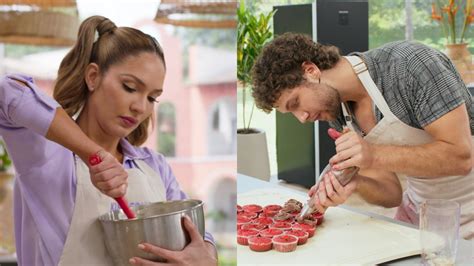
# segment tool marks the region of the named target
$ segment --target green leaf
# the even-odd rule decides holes
[[[241,0],[237,13],[239,23],[237,27],[237,79],[243,84],[251,84],[251,70],[255,61],[266,43],[273,38],[273,34],[271,28],[270,20],[272,19],[276,11],[272,11],[267,14],[254,14],[254,12],[245,8],[244,1]],[[245,97],[245,87],[242,95]],[[245,104],[243,111],[245,114]],[[250,127],[250,120],[248,124]],[[245,124],[244,128],[248,126]]]
[[[10,167],[12,163],[7,152],[5,144],[3,140],[0,140],[0,171],[6,171]]]

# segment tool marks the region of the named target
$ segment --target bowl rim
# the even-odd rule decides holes
[[[149,204],[137,206],[135,207],[130,207],[136,212],[137,207],[138,208],[144,208],[147,206],[153,205],[158,203],[162,203],[185,202],[193,202],[197,203],[196,205],[188,209],[162,214],[158,214],[144,218],[123,219],[117,220],[113,220],[109,219],[111,213],[118,212],[123,212],[123,210],[122,209],[110,211],[106,213],[99,216],[98,219],[101,223],[125,223],[137,221],[147,220],[152,218],[161,217],[179,214],[184,212],[187,211],[191,211],[204,205],[204,203],[202,200],[194,199],[185,199],[183,200],[175,200],[165,201],[153,202]]]

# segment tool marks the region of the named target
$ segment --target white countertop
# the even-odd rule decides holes
[[[250,192],[260,189],[270,188],[274,188],[286,190],[293,194],[305,197],[307,196],[305,192],[299,191],[268,182],[244,175],[238,173],[237,182],[237,194],[246,195]],[[456,265],[474,265],[474,248],[473,241],[468,241],[461,239],[459,243]],[[341,206],[340,209],[349,210],[358,214],[367,216],[377,220],[384,221],[410,228],[416,228],[413,225],[391,219],[390,218],[373,213],[371,213],[346,206]],[[391,261],[383,264],[396,265],[419,265],[421,262],[421,256],[417,255]]]

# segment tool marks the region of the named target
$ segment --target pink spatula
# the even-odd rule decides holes
[[[128,219],[132,219],[136,218],[136,216],[131,209],[130,209],[126,200],[125,197],[119,197],[114,199],[116,200],[116,201],[124,212]],[[96,165],[102,162],[101,158],[96,154],[89,156],[89,163],[92,165]]]

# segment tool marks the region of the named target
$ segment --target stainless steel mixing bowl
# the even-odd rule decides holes
[[[182,216],[188,215],[197,227],[201,235],[204,236],[205,226],[202,201],[198,200],[182,200],[180,201],[172,201],[152,203],[144,206],[132,207],[132,209],[136,214],[137,218],[128,220],[122,210],[112,211],[99,217],[101,223],[104,231],[106,247],[115,265],[129,265],[129,259],[135,256],[154,261],[165,261],[163,258],[146,253],[140,250],[137,246],[139,243],[146,242],[170,250],[182,250],[191,241],[182,222]]]

